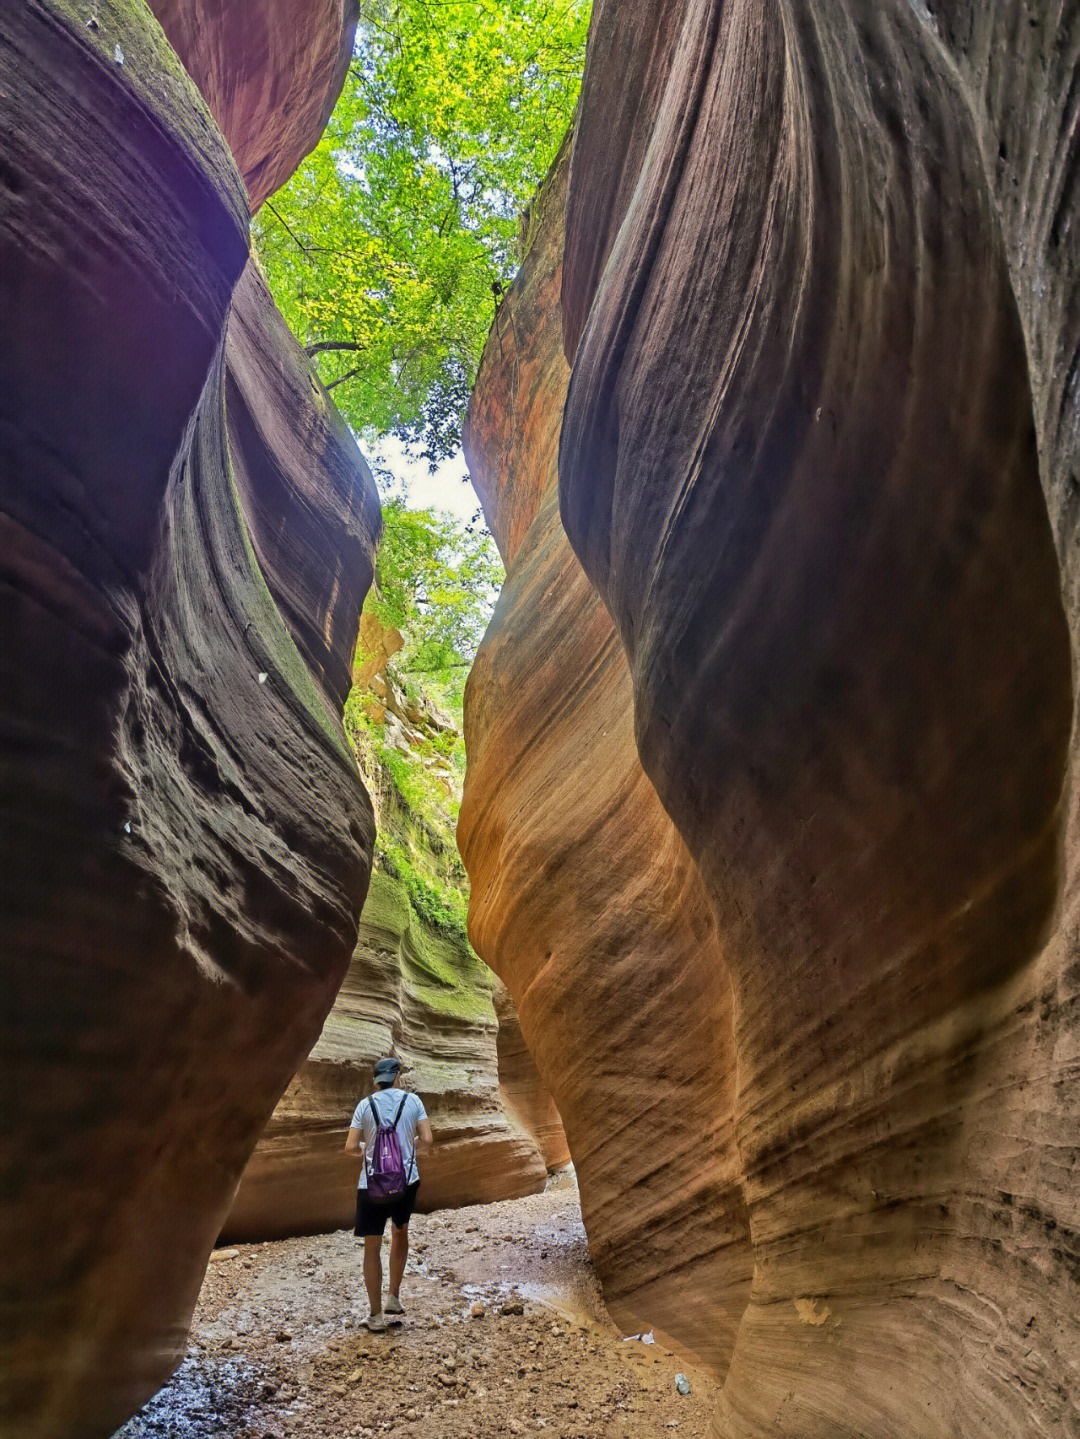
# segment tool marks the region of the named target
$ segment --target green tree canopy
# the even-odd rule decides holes
[[[481,639],[503,578],[503,569],[493,541],[481,521],[463,525],[438,511],[409,509],[399,497],[383,498],[383,535],[378,552],[375,585],[367,603],[383,623],[399,628],[407,641],[394,667],[437,693],[460,720],[461,696],[467,671]]]
[[[518,219],[557,151],[572,116],[581,76],[590,0],[362,0],[356,47],[346,86],[321,144],[290,182],[263,207],[255,223],[257,248],[276,300],[356,431],[394,434],[419,445],[432,463],[458,448],[462,418],[499,292],[514,276]]]

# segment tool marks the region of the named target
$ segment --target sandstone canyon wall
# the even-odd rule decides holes
[[[358,1164],[342,1154],[350,1118],[358,1098],[371,1092],[371,1066],[377,1058],[392,1052],[403,1061],[403,1082],[422,1096],[432,1124],[436,1147],[422,1165],[420,1211],[512,1198],[543,1190],[547,1172],[541,1138],[559,1162],[557,1136],[562,1134],[557,1112],[545,1111],[543,1092],[526,1058],[513,1068],[514,1094],[523,1087],[537,1096],[534,1108],[510,1109],[502,1092],[504,1024],[513,1025],[513,1010],[497,1019],[492,1000],[494,976],[461,944],[433,929],[414,911],[402,882],[376,869],[372,875],[353,960],[316,1045],[287,1088],[251,1158],[221,1236],[224,1241],[264,1239],[352,1227]]]
[[[570,1155],[561,1118],[550,1091],[543,1085],[534,1059],[524,1040],[516,1007],[505,985],[498,981],[494,993],[494,1008],[498,1026],[496,1044],[501,1102],[535,1140],[547,1172],[556,1171],[570,1163]]]
[[[584,1219],[608,1306],[626,1328],[658,1327],[720,1369],[726,1364],[747,1296],[750,1274],[749,1243],[732,1122],[735,1074],[730,991],[715,924],[693,863],[643,771],[634,744],[629,672],[611,620],[572,552],[559,520],[556,457],[568,371],[563,355],[559,292],[569,147],[532,206],[530,247],[489,338],[465,429],[468,466],[507,565],[506,583],[469,679],[466,700],[467,777],[458,838],[471,877],[470,930],[479,953],[498,971],[518,1005],[522,1032],[562,1115],[580,1186]]]
[[[180,1352],[207,1256],[258,1132],[321,1025],[353,950],[373,844],[372,814],[338,720],[378,528],[377,494],[353,442],[248,261],[249,196],[221,132],[147,7],[115,0],[26,0],[0,19],[0,85],[5,97],[5,142],[0,164],[0,666],[0,731],[5,1092],[8,1096],[1,1245],[5,1267],[0,1363],[0,1428],[9,1435],[106,1435],[164,1379]],[[350,53],[351,26],[342,6],[322,6],[320,41],[268,48],[241,85],[231,81],[232,44],[214,44],[220,6],[199,15],[217,83],[215,116],[238,157],[282,153],[269,111],[231,113],[228,98],[257,88],[271,101],[298,88],[310,98],[288,121],[297,157],[314,143]],[[286,35],[289,6],[271,0],[242,7],[251,29]]]
[[[753,1257],[753,1286],[737,1332],[716,1429],[725,1436],[1080,1434],[1080,963],[1078,957],[1080,806],[1074,714],[1078,610],[1078,258],[1080,10],[1047,4],[753,3],[749,0],[600,0],[594,11],[568,202],[561,312],[571,375],[561,434],[560,507],[568,538],[615,621],[632,679],[637,752],[705,880],[734,997],[734,1093],[715,1091],[716,1109],[732,1104]],[[574,984],[587,993],[596,959],[590,954]],[[536,972],[519,978],[525,1020]],[[574,1107],[563,1106],[575,1150]]]

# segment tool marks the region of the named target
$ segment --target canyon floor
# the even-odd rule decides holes
[[[115,1439],[294,1439],[487,1439],[505,1435],[542,1433],[560,1439],[636,1439],[672,1433],[688,1439],[705,1437],[716,1389],[707,1376],[660,1346],[622,1337],[605,1313],[588,1253],[575,1186],[568,1181],[532,1198],[414,1217],[410,1229],[412,1248],[402,1298],[408,1312],[403,1324],[380,1336],[360,1326],[367,1309],[362,1286],[360,1241],[345,1232],[218,1251],[209,1267],[194,1319],[188,1355],[168,1386],[119,1432]],[[675,1380],[681,1373],[691,1392],[680,1394]]]

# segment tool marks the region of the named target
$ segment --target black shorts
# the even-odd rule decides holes
[[[356,1219],[353,1233],[357,1236],[368,1237],[383,1236],[388,1217],[398,1229],[405,1227],[409,1222],[415,1206],[419,1185],[418,1181],[407,1186],[403,1194],[397,1198],[377,1202],[369,1199],[367,1190],[361,1187],[357,1191]]]

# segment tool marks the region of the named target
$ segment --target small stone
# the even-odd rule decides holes
[[[272,1397],[278,1392],[279,1386],[277,1382],[273,1380],[267,1380],[262,1383],[261,1390],[262,1396],[266,1398]]]
[[[293,1337],[291,1332],[285,1329],[279,1329],[275,1335],[276,1341],[282,1343],[291,1341]]]
[[[239,1250],[235,1248],[213,1249],[209,1257],[209,1262],[215,1262],[234,1259],[239,1256]]]
[[[444,1362],[444,1368],[448,1371],[452,1372],[456,1370],[457,1366],[457,1361],[453,1355],[445,1357]]]
[[[524,1304],[519,1300],[512,1300],[502,1304],[498,1312],[503,1316],[512,1315],[524,1315]]]
[[[360,1368],[356,1368],[350,1375],[348,1381],[349,1384],[356,1384],[362,1378],[362,1371]]]
[[[471,1318],[483,1318],[486,1313],[486,1306],[479,1300],[473,1302],[469,1310]]]
[[[682,1372],[676,1374],[675,1379],[675,1388],[679,1394],[685,1396],[691,1394],[691,1386],[688,1380]]]
[[[518,1435],[523,1434],[523,1425],[517,1419],[511,1419],[508,1423],[508,1429],[511,1434]]]

